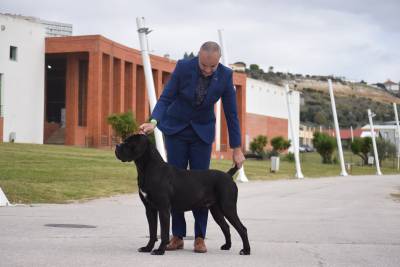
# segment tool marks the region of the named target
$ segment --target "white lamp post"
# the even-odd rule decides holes
[[[142,17],[137,17],[136,19],[139,37],[141,51],[144,71],[146,83],[146,86],[150,104],[150,108],[151,112],[152,112],[157,102],[152,71],[151,66],[150,58],[148,48],[148,44],[147,35],[151,31],[145,27],[145,19]],[[156,146],[163,159],[166,161],[166,155],[163,138],[162,137],[162,133],[156,128],[154,132],[155,136]]]
[[[346,176],[348,175],[345,169],[344,159],[341,141],[340,133],[337,116],[336,109],[335,101],[333,93],[333,88],[331,79],[328,79],[329,91],[331,101],[331,105],[332,109],[334,122],[335,128],[336,137],[338,149],[339,157],[340,159],[341,171],[340,175],[342,176]]]
[[[397,107],[396,103],[393,103],[394,113],[395,113],[395,117],[397,128],[398,143],[397,152],[397,170],[399,170],[400,166],[400,131],[399,120],[397,111]]]
[[[369,108],[368,110],[368,116],[370,125],[370,129],[373,145],[374,154],[374,158],[376,166],[376,174],[378,175],[382,175],[382,173],[380,169],[379,159],[375,137],[375,133],[372,118],[377,114],[373,114]]]
[[[301,179],[305,177],[302,173],[300,164],[299,151],[297,144],[298,137],[296,135],[294,130],[292,118],[290,104],[289,99],[289,95],[293,92],[289,90],[289,85],[287,84],[285,85],[286,93],[286,100],[288,112],[288,116],[290,129],[292,138],[292,143],[294,151],[295,161],[296,172],[295,177]]]

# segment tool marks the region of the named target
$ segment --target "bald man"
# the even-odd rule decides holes
[[[151,133],[156,126],[164,133],[168,162],[178,168],[187,169],[209,169],[212,147],[215,136],[215,124],[214,105],[221,97],[229,133],[230,146],[233,150],[233,162],[240,168],[244,162],[244,158],[241,148],[241,136],[237,111],[236,94],[232,78],[232,70],[219,63],[221,51],[217,43],[208,41],[202,45],[196,58],[178,61],[169,81],[166,85],[152,113],[150,123],[145,123],[140,126],[140,132],[146,134]],[[195,233],[194,252],[203,253],[207,251],[204,240],[206,233],[208,210],[207,208],[192,210],[195,220]],[[172,210],[172,229],[173,237],[170,241],[167,250],[173,250],[182,249],[184,244],[183,239],[186,235],[186,224],[183,212]]]

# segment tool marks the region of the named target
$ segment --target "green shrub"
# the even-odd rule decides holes
[[[382,162],[382,161],[390,157],[394,157],[396,154],[396,146],[392,143],[389,141],[382,138],[377,138],[376,140],[377,148],[379,159],[380,165]]]
[[[290,162],[294,162],[295,160],[295,158],[294,153],[290,152],[284,156],[284,160]]]
[[[324,133],[316,132],[315,131],[313,141],[313,145],[321,156],[322,158],[322,163],[327,164],[333,163],[332,162],[332,155],[336,148],[336,139]]]
[[[115,134],[123,140],[131,134],[132,134],[136,131],[137,131],[138,127],[137,123],[131,111],[126,112],[118,114],[111,114],[107,119],[108,124],[110,124],[115,132]]]
[[[372,141],[371,137],[363,137],[365,138],[356,137],[351,143],[351,149],[352,153],[360,157],[363,161],[366,166],[368,163],[368,156],[372,149]]]
[[[272,138],[270,143],[273,148],[273,150],[276,154],[277,156],[283,151],[289,148],[291,143],[290,141],[285,139],[281,136],[277,136],[277,137]]]
[[[254,138],[250,144],[250,148],[251,152],[261,156],[265,156],[264,148],[267,144],[268,143],[267,136],[262,135],[258,135],[258,136]]]

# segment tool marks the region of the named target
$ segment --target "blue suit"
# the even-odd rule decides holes
[[[164,133],[168,160],[169,163],[179,168],[186,169],[189,163],[190,169],[209,169],[212,146],[215,136],[215,124],[214,105],[221,97],[229,133],[230,148],[241,146],[241,139],[236,100],[236,93],[232,79],[232,70],[220,64],[212,75],[210,83],[203,101],[200,105],[196,105],[196,89],[200,73],[198,57],[188,60],[179,60],[152,113],[151,117],[157,120],[157,127]],[[193,210],[195,221],[195,237],[205,237],[207,222],[208,208]],[[186,224],[183,213],[172,210],[172,231],[174,236],[182,237],[186,236]]]
[[[204,100],[202,104],[197,108],[195,104],[195,91],[200,71],[197,57],[189,60],[179,60],[171,77],[159,99],[152,113],[152,118],[156,119],[158,123],[157,127],[166,135],[172,135],[178,133],[190,124],[203,141],[209,144],[213,143],[215,136],[215,124],[214,105],[221,97],[229,132],[230,148],[241,146],[241,138],[240,129],[237,111],[236,94],[232,79],[232,70],[220,64],[212,76],[211,82]]]

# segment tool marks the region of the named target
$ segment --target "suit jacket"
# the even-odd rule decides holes
[[[229,133],[230,148],[241,146],[241,138],[239,122],[237,112],[236,93],[232,79],[232,70],[221,64],[219,64],[212,76],[210,84],[203,102],[200,106],[195,106],[195,93],[199,77],[200,70],[198,61],[198,57],[191,59],[178,61],[169,81],[166,85],[152,113],[152,117],[158,121],[157,127],[166,135],[172,135],[191,125],[195,131],[204,142],[210,144],[214,141],[215,135],[215,124],[214,105],[221,97]]]

